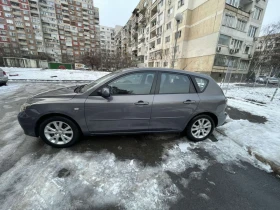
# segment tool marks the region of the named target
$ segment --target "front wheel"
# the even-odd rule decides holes
[[[186,129],[186,132],[187,138],[191,140],[196,142],[205,140],[206,139],[211,135],[214,129],[215,125],[213,120],[210,116],[206,115],[201,115],[194,117],[189,123]]]
[[[41,123],[39,130],[39,134],[42,140],[46,143],[54,147],[61,148],[63,148],[71,146],[78,141],[80,134],[79,128],[77,126],[73,121],[67,118],[59,116],[55,116],[47,119]]]

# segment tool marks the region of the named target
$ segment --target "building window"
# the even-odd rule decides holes
[[[6,19],[7,23],[13,24],[13,20],[7,19],[7,21]]]
[[[162,27],[161,25],[158,29],[157,27],[157,33],[159,36],[162,32]]]
[[[245,60],[241,60],[239,67],[239,69],[243,70],[247,70],[249,65],[249,61]]]
[[[161,38],[157,39],[157,44],[160,44],[161,42]]]
[[[247,22],[242,20],[238,19],[236,29],[241,31],[245,31],[246,26]]]
[[[254,8],[253,19],[260,20],[262,12],[262,9],[258,7],[256,7]]]
[[[231,5],[235,7],[238,7],[239,5],[239,1],[241,0],[226,0],[226,3]]]
[[[224,55],[217,54],[215,57],[214,66],[221,66],[226,67],[228,66],[232,68],[237,68],[239,59],[238,58]]]
[[[231,37],[221,34],[219,38],[219,40],[218,44],[223,45],[229,46],[230,41]]]
[[[172,7],[170,8],[169,8],[167,12],[168,14],[169,15],[173,13],[173,7]]]
[[[172,29],[171,28],[171,22],[170,22],[166,24],[166,30]]]
[[[178,8],[179,8],[184,5],[184,1],[186,0],[179,0],[178,3]]]
[[[181,30],[175,33],[175,38],[177,38],[177,39],[181,37]]]
[[[165,38],[165,42],[167,43],[170,42],[170,36],[169,36]]]
[[[231,44],[231,46],[235,49],[241,49],[242,45],[243,42],[239,40],[235,39],[232,39]]]
[[[250,54],[250,46],[246,46],[244,52],[244,54]]]
[[[251,37],[255,37],[256,33],[258,28],[253,26],[250,26],[248,33],[248,36]]]
[[[223,25],[229,27],[234,27],[235,19],[235,17],[229,14],[226,14],[224,18]]]

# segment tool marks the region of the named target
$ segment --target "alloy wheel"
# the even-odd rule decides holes
[[[67,123],[60,121],[54,121],[47,124],[44,129],[44,134],[47,140],[54,144],[61,145],[69,143],[73,138],[74,133],[73,132],[72,128]]]
[[[210,120],[209,120],[205,118],[201,118],[199,119],[193,123],[192,127],[191,128],[191,133],[195,138],[200,139],[204,138],[205,137],[211,132],[212,126]]]

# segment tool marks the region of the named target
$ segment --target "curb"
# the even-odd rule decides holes
[[[279,176],[280,176],[280,166],[269,160],[268,160],[262,156],[254,152],[250,147],[246,147],[248,154],[255,157],[257,160],[265,164],[268,164],[271,168],[274,173]],[[244,147],[244,145],[242,145],[226,135],[224,132],[218,129],[216,129],[217,132],[224,136],[225,136],[233,141],[238,145],[241,147]]]

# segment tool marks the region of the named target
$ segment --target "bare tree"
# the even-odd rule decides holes
[[[91,67],[91,69],[95,69],[99,70],[102,65],[101,60],[101,53],[98,51],[89,51],[91,52],[86,52],[85,54],[81,56],[81,62],[86,65]]]
[[[263,30],[263,36],[259,38],[259,40],[257,44],[257,47],[252,60],[251,63],[251,67],[249,72],[247,76],[248,79],[254,79],[256,74],[259,73],[270,73],[271,71],[271,75],[279,76],[280,72],[280,61],[279,63],[280,55],[280,20],[279,22],[265,26]]]

